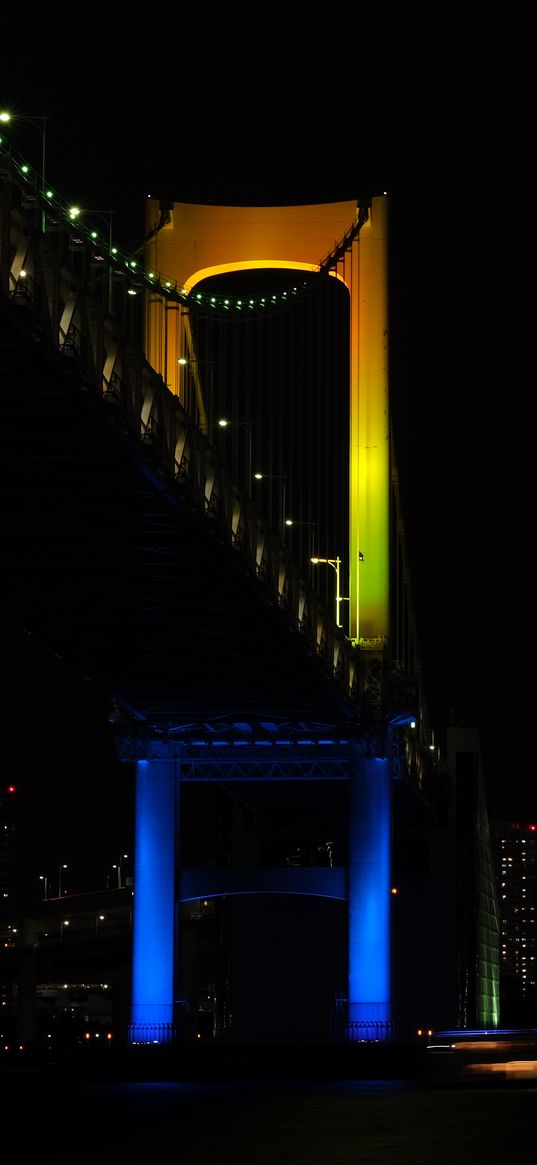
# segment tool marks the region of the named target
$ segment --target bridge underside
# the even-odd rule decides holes
[[[5,549],[2,574],[2,608],[7,621],[20,628],[142,720],[167,724],[230,717],[283,716],[291,719],[348,720],[350,714],[318,660],[307,655],[284,610],[267,600],[262,583],[248,574],[236,553],[175,483],[168,484],[102,401],[80,386],[75,363],[69,375],[68,359],[43,351],[25,332],[15,309],[3,303],[0,346],[1,400],[4,434],[0,488],[3,500],[2,525]]]

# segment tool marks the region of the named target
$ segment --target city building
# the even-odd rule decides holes
[[[502,1009],[502,1022],[517,1026],[535,1026],[537,1014],[536,930],[537,894],[537,822],[504,822],[496,824],[494,832],[496,844],[495,851],[497,884],[501,923],[501,948],[500,974]]]

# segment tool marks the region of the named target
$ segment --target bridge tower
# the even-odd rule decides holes
[[[345,283],[349,293],[350,333],[349,434],[349,637],[359,648],[366,689],[374,695],[359,728],[349,724],[329,742],[307,740],[307,750],[296,727],[291,752],[286,758],[285,779],[296,779],[306,762],[311,766],[311,744],[317,746],[312,778],[336,771],[350,783],[348,871],[325,870],[324,885],[313,886],[312,871],[297,870],[283,887],[282,876],[272,871],[270,886],[275,891],[318,893],[348,898],[348,1032],[353,1039],[385,1040],[391,1036],[390,941],[391,764],[382,708],[382,658],[389,639],[390,433],[388,389],[387,200],[383,195],[363,204],[351,202],[279,207],[237,207],[175,203],[166,207],[149,199],[146,269],[169,274],[182,295],[195,304],[199,283],[210,276],[232,271],[274,268],[327,274]],[[175,967],[179,940],[176,928],[176,900],[186,895],[179,850],[180,789],[184,780],[203,773],[198,744],[173,744],[139,739],[130,755],[137,761],[135,908],[131,1041],[173,1040]],[[146,356],[172,392],[181,393],[177,367],[180,356],[196,364],[189,310],[167,303],[162,293],[147,296]],[[268,740],[258,740],[259,728],[249,724],[249,773],[262,764],[269,773],[266,748],[287,747],[276,727]],[[206,895],[222,893],[227,893],[259,890],[260,874],[234,878],[233,886],[216,872],[197,890]],[[213,779],[236,780],[235,765],[217,748],[212,770]],[[244,723],[230,727],[226,747],[243,743]],[[202,386],[197,383],[201,427],[205,419]],[[159,275],[160,292],[166,279]]]

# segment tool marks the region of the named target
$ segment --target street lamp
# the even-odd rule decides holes
[[[41,135],[42,141],[41,172],[41,195],[45,195],[46,155],[46,123],[48,118],[45,112],[40,115],[13,115],[7,110],[0,111],[0,122],[6,124],[12,121],[15,123],[20,122],[28,122],[38,129]],[[43,234],[46,226],[45,212],[43,208],[41,217]],[[38,123],[42,121],[42,128]]]
[[[285,526],[287,527],[302,526],[311,528],[311,539],[310,556],[314,554],[315,548],[315,531],[317,526],[316,522],[295,521],[294,519],[287,518],[285,521]],[[313,557],[310,557],[310,562],[314,561]]]
[[[344,597],[340,595],[340,566],[342,561],[338,556],[334,559],[312,557],[311,561],[314,565],[321,564],[325,564],[329,565],[335,570],[336,574],[336,623],[338,627],[344,626],[340,621],[340,605],[341,601],[348,601],[348,597]]]
[[[112,310],[112,258],[117,252],[117,247],[113,247],[112,228],[112,216],[117,212],[112,208],[103,209],[97,208],[83,209],[74,205],[68,208],[68,218],[72,221],[79,221],[81,215],[86,214],[89,218],[96,217],[106,224],[108,236],[108,309],[110,314]],[[97,244],[99,237],[98,231],[90,227],[87,228],[92,244]]]
[[[122,887],[121,871],[121,867],[122,861],[128,858],[128,854],[124,854],[120,856],[118,864],[113,864],[112,868],[117,869],[118,883],[118,888],[121,889]]]
[[[219,427],[223,429],[230,427],[236,427],[244,429],[248,435],[248,452],[247,475],[247,485],[248,493],[250,493],[250,485],[252,478],[252,437],[253,423],[249,421],[231,421],[223,418],[218,421]]]
[[[62,890],[62,870],[67,869],[69,865],[65,864],[60,864],[59,869],[59,883],[58,898],[61,898]]]
[[[254,476],[255,480],[259,481],[264,480],[276,480],[282,482],[281,493],[281,510],[280,519],[282,527],[286,524],[285,520],[286,504],[286,489],[287,475],[269,475],[261,473],[255,473]]]
[[[213,391],[214,361],[206,361],[180,356],[177,361],[178,365],[192,371],[199,414],[201,431],[212,440],[212,413]],[[205,403],[202,384],[198,369],[207,369],[208,377],[208,383],[207,406]],[[189,410],[185,391],[181,392],[180,384],[177,385],[178,395],[188,413]]]
[[[48,900],[48,877],[45,875],[40,875],[38,879],[44,882],[44,900]]]

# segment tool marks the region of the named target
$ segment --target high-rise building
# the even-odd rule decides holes
[[[0,914],[2,918],[12,911],[15,876],[15,820],[16,790],[14,784],[4,783],[0,791]]]
[[[535,1026],[537,1000],[536,940],[537,886],[537,822],[509,822],[496,824],[496,867],[498,894],[501,912],[501,965],[502,1018],[505,1023]]]

